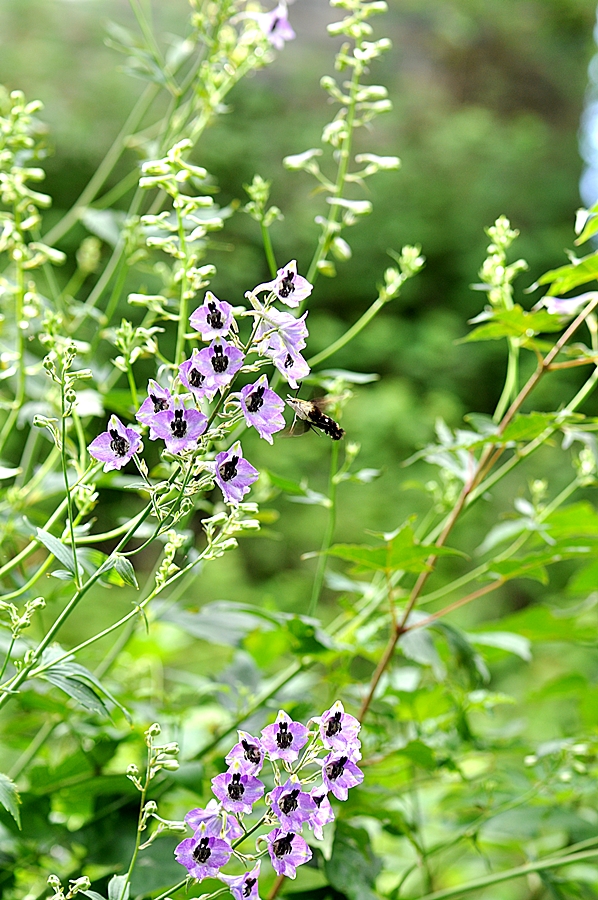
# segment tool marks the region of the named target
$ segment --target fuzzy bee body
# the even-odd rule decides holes
[[[293,410],[296,417],[304,421],[310,427],[318,429],[335,441],[343,438],[345,432],[335,420],[322,411],[320,403],[316,400],[307,401],[295,397],[287,396],[287,403]]]

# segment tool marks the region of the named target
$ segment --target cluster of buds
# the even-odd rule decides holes
[[[210,800],[205,809],[193,809],[184,819],[194,830],[193,837],[183,840],[175,850],[176,858],[198,882],[209,877],[217,878],[228,885],[236,900],[258,900],[258,877],[262,856],[268,854],[276,874],[295,878],[297,867],[310,859],[313,853],[301,833],[305,824],[317,839],[323,839],[323,827],[335,819],[328,794],[339,800],[347,800],[349,789],[363,782],[363,774],[356,764],[361,757],[358,720],[345,712],[341,701],[336,701],[331,708],[308,722],[308,727],[292,720],[286,712],[280,711],[274,723],[265,727],[259,739],[244,731],[238,731],[239,740],[225,757],[229,770],[212,778],[212,789],[217,799]],[[243,842],[262,827],[271,829],[257,838],[255,852],[247,855],[238,849]],[[233,855],[244,863],[246,870],[243,875],[228,875],[221,871]],[[253,806],[262,801],[266,802],[266,810],[259,817]],[[262,770],[267,760],[273,773],[265,778]],[[251,815],[257,817],[256,821],[246,822],[244,818]]]

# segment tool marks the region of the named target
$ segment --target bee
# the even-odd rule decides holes
[[[310,400],[305,400],[287,395],[286,401],[293,411],[296,417],[305,422],[309,427],[318,429],[335,441],[342,439],[345,432],[337,422],[329,416],[323,412],[324,401],[316,399]]]

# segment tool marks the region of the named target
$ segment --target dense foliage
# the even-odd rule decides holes
[[[268,11],[247,0],[193,0],[184,36],[165,35],[144,0],[130,0],[134,23],[109,25],[109,46],[123,54],[123,69],[146,83],[114,144],[72,208],[57,217],[41,190],[48,143],[41,105],[11,87],[0,94],[1,409],[0,448],[2,547],[0,614],[0,888],[6,898],[99,898],[211,896],[324,898],[597,897],[598,859],[595,626],[598,514],[593,502],[598,460],[591,396],[598,379],[597,207],[579,212],[575,234],[562,231],[563,207],[573,207],[573,164],[566,163],[539,233],[540,211],[520,216],[527,262],[514,257],[518,231],[486,201],[448,204],[441,231],[424,228],[412,204],[421,189],[446,200],[443,170],[459,167],[470,191],[483,193],[488,155],[503,165],[518,216],[519,144],[531,170],[549,146],[558,163],[574,153],[557,104],[568,110],[584,67],[573,58],[556,70],[558,39],[587,52],[588,4],[562,3],[545,13],[542,52],[512,79],[527,89],[500,95],[501,132],[466,79],[478,4],[408,4],[391,28],[414,39],[439,29],[447,41],[440,68],[457,73],[465,112],[443,136],[432,111],[400,102],[395,121],[409,121],[403,219],[396,224],[394,181],[403,177],[389,140],[391,103],[382,75],[392,77],[383,1],[331,0],[334,66],[327,63],[320,110],[284,118],[287,96],[269,120],[258,115],[279,64],[299,99],[306,77],[284,62],[293,33],[284,2]],[[515,4],[506,3],[487,16],[487,80],[492,83]],[[442,287],[442,306],[450,305],[460,267],[478,290],[442,313],[430,294]],[[403,298],[428,310],[397,330],[396,305]],[[443,166],[426,168],[424,146],[439,139]],[[560,242],[586,248],[559,268]],[[534,271],[533,299],[515,287],[529,267]],[[548,206],[540,173],[529,191]],[[557,267],[539,274],[546,253]],[[423,403],[402,378],[426,391]],[[494,222],[482,236],[478,215]],[[456,254],[457,234],[471,252]]]

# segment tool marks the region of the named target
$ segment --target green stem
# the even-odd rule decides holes
[[[379,297],[374,302],[358,320],[339,338],[326,348],[315,355],[308,360],[309,367],[315,367],[328,358],[340,350],[356,337],[380,311],[385,306],[387,301]]]
[[[520,350],[518,340],[509,336],[508,341],[509,348],[508,351],[508,357],[507,372],[504,387],[493,417],[493,421],[497,423],[501,421],[506,411],[517,395],[518,391],[519,367],[519,354]]]
[[[277,266],[275,258],[269,229],[265,225],[263,219],[260,223],[261,231],[265,253],[269,268],[272,278],[275,278],[277,273]]]
[[[176,210],[180,250],[182,257],[181,298],[180,304],[174,365],[176,369],[183,362],[185,351],[185,336],[188,329],[188,314],[187,277],[186,272],[188,264],[186,240],[183,218],[181,209],[177,206]]]
[[[19,776],[27,767],[52,733],[58,723],[58,719],[45,721],[27,748],[16,761],[7,774],[12,780],[16,780]]]
[[[3,677],[9,662],[16,639],[16,634],[13,633],[2,665],[0,672],[0,682]]]
[[[496,873],[447,889],[424,895],[419,900],[445,900],[483,889],[490,886],[551,868],[556,868],[594,858],[598,855],[598,848],[595,849],[537,860],[515,868]]]
[[[63,368],[61,386],[62,411],[61,422],[61,455],[62,467],[68,513],[69,530],[73,557],[74,575],[74,580],[77,590],[81,587],[80,575],[76,547],[74,527],[73,508],[72,491],[69,484],[68,473],[68,467],[66,443],[67,432],[66,425],[66,416],[65,381],[66,373]]]
[[[126,874],[120,893],[119,900],[124,900],[130,880],[136,861],[138,855],[141,842],[142,829],[144,812],[146,797],[150,781],[150,774],[152,755],[152,742],[150,738],[148,742],[146,772],[141,795],[136,834],[135,844],[129,867]]]
[[[336,521],[336,511],[337,485],[335,477],[337,473],[339,452],[339,441],[332,442],[328,490],[328,497],[330,504],[328,511],[328,519],[323,538],[313,585],[311,598],[307,615],[314,616],[316,611],[325,576],[328,561],[327,554],[332,542]]]

